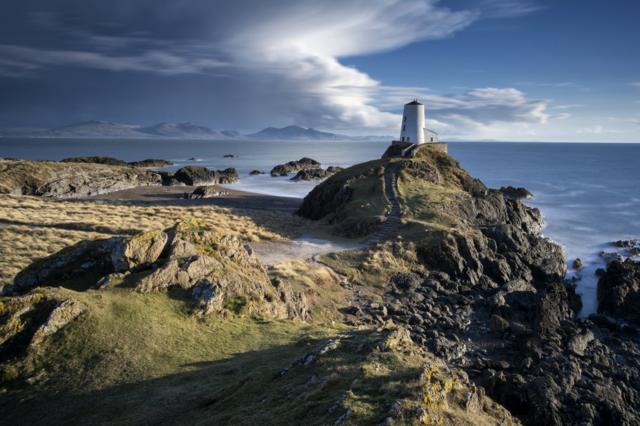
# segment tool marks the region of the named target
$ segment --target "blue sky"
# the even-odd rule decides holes
[[[26,0],[3,6],[0,25],[0,127],[49,127],[90,119],[146,124],[164,121],[189,121],[214,127],[252,131],[266,126],[295,124],[354,134],[395,134],[398,126],[398,115],[403,103],[417,96],[427,105],[428,124],[446,139],[640,142],[640,24],[640,3],[631,1],[447,0],[240,0],[234,1],[184,0],[160,3],[150,0],[57,0]]]

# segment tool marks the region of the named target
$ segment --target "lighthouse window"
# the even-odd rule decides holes
[[[406,122],[406,116],[403,117],[403,122]]]
[[[403,125],[402,127],[402,131],[405,131],[406,129],[406,125]]]

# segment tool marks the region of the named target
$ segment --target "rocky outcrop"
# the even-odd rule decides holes
[[[475,384],[526,424],[636,424],[640,418],[634,407],[640,400],[640,392],[635,384],[640,377],[640,346],[636,332],[599,318],[584,320],[576,318],[582,304],[572,284],[564,281],[566,263],[560,247],[538,234],[542,224],[540,212],[485,186],[462,170],[455,161],[441,153],[418,149],[413,158],[383,159],[355,166],[321,183],[305,199],[299,213],[306,217],[340,223],[354,223],[372,215],[372,206],[381,201],[384,187],[398,181],[393,193],[404,210],[397,232],[403,239],[376,244],[365,259],[394,258],[393,265],[404,264],[405,272],[392,276],[382,303],[365,302],[349,310],[355,323],[381,324],[389,320],[407,327],[414,341],[447,362],[449,366],[463,369]],[[625,300],[632,302],[626,312],[633,309],[635,275],[626,271]],[[615,267],[611,274],[623,274]]]
[[[237,172],[234,168],[230,168],[216,171],[210,170],[205,167],[195,166],[187,166],[176,171],[176,172],[170,177],[189,186],[200,185],[228,184],[235,182],[239,179]]]
[[[160,159],[144,159],[144,160],[129,162],[128,164],[135,167],[150,168],[160,168],[170,166],[174,163],[169,161]]]
[[[112,166],[103,164],[37,161],[13,161],[1,160],[0,165],[0,194],[25,195],[41,196],[57,198],[77,198],[97,195],[142,186],[158,186],[162,184],[162,177],[157,173],[139,168],[124,166]]]
[[[260,170],[255,169],[253,170],[248,174],[252,176],[256,175],[265,174],[265,172]]]
[[[51,337],[59,332],[87,311],[87,307],[77,299],[60,296],[53,293],[43,294],[36,293],[12,298],[3,298],[0,302],[0,383],[5,379],[2,369],[4,363],[23,356],[35,355]]]
[[[499,190],[504,196],[513,199],[518,200],[532,198],[534,195],[525,188],[521,187],[506,186],[506,187],[502,186]]]
[[[315,180],[319,180],[324,179],[344,169],[337,167],[331,166],[326,169],[319,168],[306,169],[300,170],[291,180],[295,181],[299,181],[304,180],[304,181]]]
[[[61,162],[70,163],[88,163],[109,165],[118,166],[125,166],[129,164],[122,160],[116,158],[104,156],[88,156],[86,157],[73,157],[62,159]]]
[[[320,163],[310,158],[304,157],[299,160],[295,161],[291,161],[284,164],[277,165],[272,169],[270,173],[272,177],[282,176],[286,176],[290,173],[294,173],[301,170],[316,169],[320,167]]]
[[[200,199],[213,198],[218,197],[225,194],[225,192],[220,190],[217,186],[213,185],[209,185],[205,186],[200,186],[194,189],[194,191],[190,193],[186,193],[183,198],[192,199]]]
[[[599,279],[598,286],[598,312],[606,314],[633,322],[640,327],[640,264],[631,260],[620,261],[616,260],[609,264],[604,275]]]
[[[33,264],[17,275],[12,286],[5,288],[6,294],[20,294],[40,286],[59,286],[77,289],[109,287],[111,282],[135,272],[147,271],[128,285],[142,293],[162,291],[177,287],[190,292],[197,306],[194,311],[201,315],[217,312],[222,313],[227,311],[280,318],[293,318],[306,319],[308,312],[305,296],[281,283],[272,283],[261,263],[238,238],[210,231],[190,222],[180,222],[170,229],[146,232],[130,237],[116,237],[108,239],[81,242]]]

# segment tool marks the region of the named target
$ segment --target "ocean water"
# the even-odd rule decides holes
[[[582,259],[586,268],[570,273],[579,278],[578,291],[583,297],[583,316],[596,310],[596,279],[594,273],[602,264],[599,252],[611,249],[608,243],[617,239],[640,238],[640,144],[514,143],[459,142],[449,144],[449,151],[468,171],[491,187],[509,185],[526,187],[535,195],[527,204],[540,208],[545,218],[544,235],[562,245],[570,265],[577,256]],[[107,155],[130,161],[151,158],[167,159],[175,163],[170,170],[194,163],[216,169],[236,167],[242,179],[232,187],[242,190],[292,197],[302,197],[314,187],[314,182],[293,182],[286,178],[272,178],[267,173],[274,165],[307,156],[320,161],[323,166],[347,166],[380,157],[389,141],[371,142],[241,141],[109,140],[19,139],[0,139],[0,157],[58,160],[70,156]],[[266,171],[266,175],[248,176],[252,169]],[[224,154],[233,154],[235,158],[224,158]]]

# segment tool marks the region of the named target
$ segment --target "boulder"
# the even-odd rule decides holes
[[[210,185],[218,183],[215,171],[210,170],[205,167],[197,166],[188,166],[181,168],[174,173],[173,178],[189,186],[200,185]]]
[[[30,349],[35,350],[43,343],[46,338],[53,335],[59,331],[82,314],[87,311],[87,306],[72,297],[59,303],[49,315],[47,319],[35,332],[31,340]]]
[[[506,197],[517,200],[532,198],[533,194],[523,187],[503,186],[498,190]]]
[[[111,261],[114,271],[119,272],[127,271],[152,264],[159,258],[164,249],[169,237],[165,232],[159,231],[151,231],[136,235],[126,239],[119,240],[111,249]]]
[[[178,170],[173,174],[172,178],[189,186],[202,185],[226,184],[236,182],[239,178],[237,171],[233,168],[228,168],[224,170],[213,171],[201,166],[187,166]]]
[[[633,322],[640,325],[640,263],[629,260],[622,261],[614,260],[608,266],[605,273],[601,276],[598,282],[598,312],[606,314]]]
[[[218,197],[224,193],[218,189],[216,185],[208,185],[206,186],[198,186],[194,191],[190,193],[186,193],[184,197],[188,199],[202,199]]]
[[[295,161],[291,161],[284,164],[277,165],[272,169],[270,173],[272,177],[282,176],[286,176],[290,173],[301,171],[299,170],[316,169],[320,167],[320,163],[310,158],[304,157],[299,160]]]

